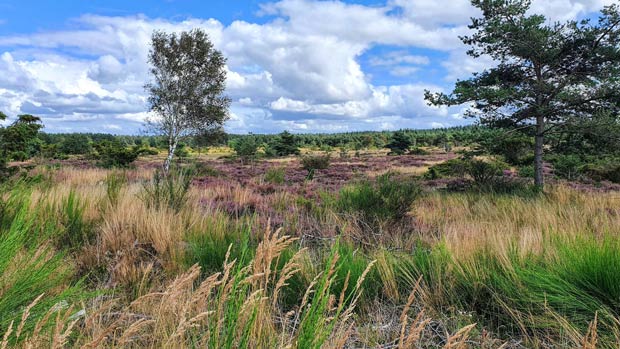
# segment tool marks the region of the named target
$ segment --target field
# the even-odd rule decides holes
[[[344,152],[332,158],[328,169],[318,170],[311,180],[296,157],[247,161],[227,158],[217,153],[193,154],[168,178],[157,176],[161,155],[141,157],[130,169],[101,169],[88,160],[75,159],[33,162],[22,176],[4,184],[0,192],[0,325],[3,335],[1,347],[77,347],[342,348],[618,348],[620,344],[620,193],[613,186],[595,187],[553,180],[543,193],[523,185],[505,192],[490,190],[452,190],[449,179],[423,179],[430,167],[458,157],[454,152],[431,147],[426,155],[387,156],[383,151]]]

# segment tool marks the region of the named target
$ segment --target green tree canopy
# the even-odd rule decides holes
[[[485,124],[519,127],[535,127],[535,182],[538,186],[543,187],[543,155],[544,137],[548,133],[580,120],[596,117],[597,111],[606,110],[616,113],[620,108],[620,14],[618,5],[607,6],[602,10],[598,21],[584,20],[549,24],[543,15],[529,14],[530,0],[473,0],[471,4],[483,11],[483,17],[473,19],[470,27],[474,34],[460,38],[470,47],[468,54],[473,57],[488,56],[496,62],[497,66],[475,74],[467,80],[457,81],[454,91],[450,94],[426,92],[426,99],[433,105],[458,105],[470,103],[471,107],[467,112],[468,116],[477,117]]]
[[[40,141],[37,137],[39,131],[43,126],[39,117],[27,114],[21,114],[23,115],[18,115],[17,120],[7,127],[2,130],[1,145],[4,157],[15,160],[24,160],[35,154],[40,145]]]
[[[178,143],[185,137],[204,133],[209,130],[220,128],[227,119],[230,99],[224,95],[226,77],[225,58],[213,45],[204,31],[197,29],[179,34],[156,31],[152,37],[152,46],[149,56],[151,68],[152,81],[146,85],[149,96],[150,109],[158,116],[149,122],[156,132],[166,136],[168,143],[168,155],[164,163],[164,170],[167,174]]]

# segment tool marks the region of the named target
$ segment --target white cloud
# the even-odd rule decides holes
[[[466,33],[469,17],[478,15],[467,0],[454,0],[448,4],[433,0],[388,0],[381,6],[365,6],[333,1],[284,0],[262,6],[261,12],[272,17],[263,25],[240,20],[225,26],[216,19],[191,19],[176,21],[148,18],[144,16],[113,17],[86,15],[74,20],[72,29],[23,35],[0,36],[0,110],[13,114],[28,112],[43,116],[49,130],[82,130],[95,131],[120,125],[120,132],[135,132],[148,115],[143,85],[148,79],[147,58],[152,30],[179,31],[200,27],[206,30],[214,43],[228,58],[227,92],[234,100],[228,127],[233,132],[260,132],[277,131],[287,128],[300,131],[343,131],[349,129],[361,129],[405,127],[433,127],[433,122],[443,125],[461,124],[460,110],[428,107],[423,99],[424,89],[438,90],[449,87],[453,81],[489,66],[493,62],[467,57],[458,36]],[[574,18],[598,9],[614,0],[534,0],[533,10],[551,15],[552,19]],[[409,83],[381,86],[361,67],[360,56],[370,54],[369,64],[395,77],[412,79]],[[441,74],[432,81],[415,81],[422,69],[436,70]],[[448,56],[444,62],[435,61],[425,53],[434,50]],[[394,47],[390,52],[380,55],[371,49],[378,45]],[[426,50],[423,55],[409,53],[418,49]]]

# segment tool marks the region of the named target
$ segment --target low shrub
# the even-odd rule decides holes
[[[103,141],[95,145],[96,152],[92,154],[94,158],[98,160],[99,165],[106,168],[119,167],[127,167],[135,161],[141,153],[142,149],[136,146],[129,148],[125,146],[118,141]]]
[[[283,184],[285,181],[285,168],[283,167],[272,167],[268,169],[267,169],[264,175],[264,181],[268,183],[277,184]]]
[[[616,183],[620,183],[620,159],[616,158],[608,158],[606,159],[600,159],[592,163],[587,164],[582,167],[581,170],[583,174],[596,181],[601,181],[605,180],[610,181]]]
[[[143,155],[148,155],[152,156],[157,155],[161,152],[156,148],[152,147],[144,147],[140,148],[140,153]]]
[[[198,162],[197,162],[192,165],[191,171],[195,177],[219,177],[223,175],[222,171],[221,171],[206,163]]]
[[[423,176],[424,179],[431,180],[453,177],[463,177],[466,172],[466,164],[465,160],[458,158],[460,159],[453,159],[431,166]]]
[[[316,170],[328,169],[331,158],[331,154],[325,154],[323,155],[306,155],[301,157],[302,168],[308,171],[307,178],[308,180],[312,180],[314,176]]]
[[[175,150],[174,155],[175,156],[180,159],[184,159],[189,157],[190,154],[187,145],[183,143],[180,143]]]
[[[338,197],[335,203],[337,209],[343,212],[355,213],[361,215],[365,222],[374,227],[380,222],[390,220],[397,220],[403,217],[409,212],[411,205],[421,194],[421,189],[417,182],[410,179],[397,179],[394,173],[388,173],[378,177],[374,182],[367,180],[351,185],[347,186],[340,190]]]
[[[422,148],[418,147],[413,147],[409,152],[410,155],[429,155],[430,153],[430,152]]]
[[[577,179],[580,174],[584,164],[580,156],[571,154],[569,155],[556,155],[551,157],[550,160],[554,167],[554,174],[559,177],[569,180],[573,180]]]

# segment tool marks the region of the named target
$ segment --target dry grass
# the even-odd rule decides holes
[[[88,288],[107,291],[84,304],[70,304],[66,307],[52,309],[37,321],[34,332],[23,330],[31,307],[15,310],[19,315],[4,333],[0,347],[67,347],[72,346],[118,348],[158,347],[331,348],[376,347],[512,348],[481,324],[467,316],[450,318],[437,304],[446,304],[437,299],[453,280],[431,268],[422,276],[405,275],[397,265],[421,242],[428,249],[440,247],[448,251],[448,259],[469,272],[483,266],[478,259],[482,251],[508,266],[515,250],[522,260],[535,256],[548,261],[558,258],[558,251],[550,247],[559,236],[570,242],[584,236],[620,236],[620,195],[616,193],[584,193],[561,186],[553,187],[543,196],[527,197],[464,193],[452,194],[432,192],[419,200],[412,209],[415,234],[396,237],[384,233],[377,243],[363,245],[370,265],[354,285],[337,270],[338,254],[334,253],[331,259],[322,257],[337,234],[350,241],[360,241],[360,230],[350,218],[318,205],[304,211],[298,196],[290,192],[260,193],[250,186],[227,185],[205,188],[191,187],[186,204],[179,211],[149,208],[139,198],[143,180],[150,178],[152,170],[127,170],[128,184],[124,184],[114,204],[107,199],[105,179],[112,172],[99,169],[62,168],[51,172],[52,186],[34,187],[28,194],[33,210],[41,205],[46,208],[38,211],[40,221],[55,222],[72,191],[84,206],[83,219],[94,227],[95,238],[67,255],[67,263],[76,263],[83,275],[88,274]],[[243,234],[252,234],[251,256],[247,261],[231,257],[231,248],[221,271],[210,275],[196,265],[187,267],[188,242],[198,236],[216,240],[232,235],[232,228],[250,226]],[[572,323],[568,317],[549,311],[555,324],[563,329],[561,337],[556,333],[520,338],[533,348],[553,344],[589,349],[610,347],[609,314],[596,315],[588,326]],[[213,206],[213,203],[229,203],[242,208],[266,207],[284,217],[283,230],[262,230],[269,218],[244,213],[236,215]],[[378,299],[364,300],[360,298],[368,273],[375,273],[381,288]],[[285,304],[284,297],[289,287],[303,285],[298,304]],[[529,330],[523,314],[515,310],[514,317],[526,334]],[[397,168],[402,174],[423,173],[424,167]],[[346,286],[334,292],[336,284]],[[394,247],[407,251],[394,252]]]

